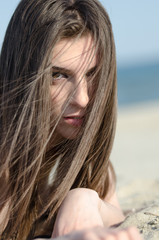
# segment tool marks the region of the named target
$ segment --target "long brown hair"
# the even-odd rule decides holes
[[[0,130],[1,134],[0,145],[0,179],[4,186],[0,188],[0,211],[9,202],[9,207],[6,215],[7,223],[5,231],[7,239],[19,228],[19,239],[26,239],[33,223],[32,218],[36,220],[43,214],[47,212],[49,220],[54,216],[67,193],[71,188],[80,187],[90,188],[96,190],[102,198],[106,196],[111,184],[109,176],[113,169],[109,161],[111,151],[114,137],[116,118],[116,62],[114,41],[111,24],[108,16],[105,10],[97,0],[22,0],[19,4],[12,17],[9,24],[1,51],[0,62]],[[71,38],[78,37],[89,32],[93,37],[93,41],[98,53],[98,67],[96,73],[97,82],[96,91],[93,102],[87,111],[87,120],[80,136],[74,140],[65,140],[58,145],[50,148],[50,140],[53,135],[55,127],[52,129],[51,110],[51,103],[49,93],[50,82],[46,81],[50,72],[50,53],[52,53],[53,47],[61,38]],[[51,171],[55,165],[54,179],[48,188],[48,180]],[[45,183],[45,201],[40,189]]]

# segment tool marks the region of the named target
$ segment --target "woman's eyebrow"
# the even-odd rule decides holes
[[[74,75],[74,73],[69,69],[62,67],[56,66],[52,66],[52,70],[55,72],[67,73],[69,75]],[[89,69],[86,73],[87,74],[92,74],[96,71],[97,67],[97,65]]]
[[[73,74],[72,71],[66,68],[61,67],[57,66],[52,66],[52,70],[54,71],[63,72],[68,74],[71,75]]]

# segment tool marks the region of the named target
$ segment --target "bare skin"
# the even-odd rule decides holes
[[[142,240],[142,239],[137,230],[137,229],[132,227],[118,231],[112,231],[107,229],[103,227],[93,227],[95,228],[86,229],[86,230],[71,232],[73,233],[63,236],[61,236],[57,238],[51,238],[50,240],[56,239],[57,240]],[[39,240],[46,240],[48,239],[41,238],[36,239]]]
[[[88,189],[81,188],[75,189],[70,191],[61,206],[59,210],[53,231],[51,239],[56,239],[61,240],[65,239],[72,240],[129,240],[140,240],[142,239],[136,228],[132,227],[126,229],[118,230],[112,229],[108,227],[113,224],[114,224],[123,220],[124,218],[121,211],[118,207],[113,206],[110,209],[110,205],[105,205],[102,200],[98,196],[98,195],[95,191]],[[42,240],[41,238],[37,240]]]
[[[56,132],[57,136],[72,139],[76,137],[80,128],[80,124],[74,124],[77,119],[73,118],[78,116],[79,120],[77,121],[80,123],[80,117],[84,115],[93,90],[91,85],[89,85],[89,72],[97,66],[97,57],[93,50],[93,40],[89,34],[75,41],[69,39],[65,39],[59,42],[54,48],[52,60],[53,66],[53,80],[51,88],[51,93],[53,106],[58,106],[54,111],[55,116],[60,114],[71,93],[76,89],[76,91],[68,105],[57,127]],[[69,191],[58,212],[53,231],[52,238],[65,236],[69,239],[120,239],[125,240],[132,239],[136,240],[141,239],[136,229],[130,229],[119,231],[110,231],[109,227],[123,221],[124,217],[120,207],[115,193],[111,193],[102,201],[94,190],[80,188]],[[92,61],[88,60],[93,56]],[[79,232],[73,232],[75,231],[81,231]]]
[[[81,38],[76,41],[68,39],[59,42],[54,49],[52,59],[52,83],[50,87],[50,91],[54,108],[53,114],[56,120],[61,113],[62,115],[56,129],[56,135],[57,139],[65,138],[70,139],[76,138],[82,125],[83,118],[85,114],[87,106],[91,98],[93,90],[93,85],[90,84],[91,75],[97,65],[97,57],[94,53],[92,37],[89,35]],[[110,230],[109,227],[124,220],[124,217],[121,210],[115,193],[111,193],[104,200],[101,200],[96,192],[89,189],[80,188],[70,191],[61,205],[57,215],[51,239],[68,240],[104,240],[141,240],[141,237],[135,228],[130,228],[123,230],[115,231],[117,230]],[[0,219],[3,224],[2,228],[0,230],[2,232],[6,225],[8,220],[4,221],[6,213],[9,208],[8,202],[0,214]],[[68,106],[65,108],[66,103],[70,99]],[[62,49],[66,50],[61,54]],[[75,91],[74,95],[70,95]],[[90,59],[91,57],[91,61],[87,61]]]
[[[58,213],[54,228],[52,237],[55,237],[67,234],[75,230],[80,230],[93,227],[102,226],[108,227],[112,225],[116,224],[124,220],[124,217],[120,209],[113,205],[111,205],[111,199],[108,204],[101,200],[96,192],[92,190],[83,188],[79,188],[70,191],[61,206]]]
[[[52,99],[53,111],[53,115],[55,119],[62,114],[61,118],[55,130],[56,134],[55,139],[65,138],[68,139],[75,139],[79,132],[82,125],[83,119],[85,115],[88,104],[92,95],[93,87],[91,83],[91,76],[97,64],[97,58],[94,52],[93,45],[93,41],[91,35],[87,34],[89,35],[84,36],[77,40],[73,39],[64,39],[58,42],[55,46],[53,50],[52,61],[52,83],[50,87],[50,91]],[[65,104],[67,106],[65,109]],[[67,104],[69,100],[69,104]]]

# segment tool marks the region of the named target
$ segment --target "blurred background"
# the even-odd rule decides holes
[[[148,179],[153,180],[159,178],[159,26],[159,16],[158,12],[159,6],[159,0],[153,0],[151,2],[147,0],[135,0],[131,1],[123,0],[118,1],[112,0],[100,0],[107,10],[111,19],[114,32],[117,53],[118,73],[118,117],[116,137],[111,158],[114,164],[115,169],[117,173],[118,181],[120,185],[135,179]]]
[[[118,114],[117,131],[111,159],[115,167],[118,179],[120,183],[131,180],[134,178],[148,178],[153,179],[158,178],[159,172],[159,12],[159,0],[135,0],[131,1],[127,0],[100,0],[108,12],[112,23],[116,45],[118,69]],[[6,28],[10,18],[19,0],[6,0],[0,2],[0,47],[1,47]]]

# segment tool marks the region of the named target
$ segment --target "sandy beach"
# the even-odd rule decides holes
[[[124,107],[119,109],[118,114],[117,128],[114,146],[111,156],[111,160],[113,163],[117,176],[117,193],[123,210],[128,216],[127,218],[121,227],[125,227],[131,225],[137,226],[145,240],[159,240],[159,101],[157,102],[152,102]]]
[[[131,179],[138,178],[155,179],[159,177],[159,101],[157,102],[151,102],[143,104],[139,104],[135,106],[131,106],[120,108],[118,112],[118,117],[116,134],[115,141],[111,157],[113,163],[118,177],[118,182],[133,180]]]

